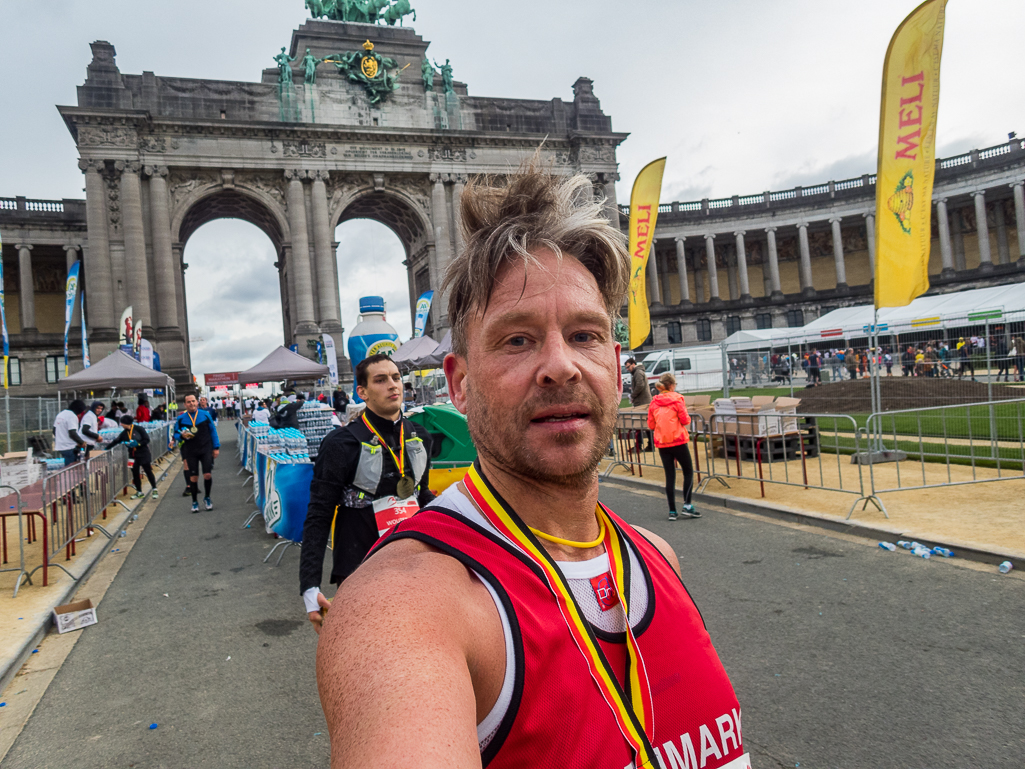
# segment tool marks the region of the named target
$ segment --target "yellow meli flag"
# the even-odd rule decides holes
[[[931,202],[934,178],[936,126],[940,84],[940,69],[946,0],[927,0],[912,12],[898,28],[891,41],[884,61],[876,190],[876,223],[875,308],[904,306],[929,289],[928,268],[931,239]]]
[[[650,163],[641,170],[634,183],[631,195],[628,244],[631,260],[631,276],[628,298],[628,315],[629,349],[635,349],[644,343],[650,333],[650,318],[646,290],[646,265],[652,245],[659,204],[661,185],[666,159],[664,157]]]

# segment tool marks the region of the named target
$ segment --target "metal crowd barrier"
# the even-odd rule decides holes
[[[616,467],[623,467],[633,475],[637,473],[638,477],[642,477],[645,466],[662,470],[663,466],[653,441],[653,431],[647,427],[647,411],[620,410],[618,414],[615,432],[610,450],[612,454],[612,461],[601,474],[601,478],[609,478]],[[707,467],[707,452],[702,437],[707,431],[705,420],[701,414],[690,413],[691,422],[687,429],[690,433],[695,477],[695,483],[700,482],[703,472],[702,467]],[[701,456],[702,452],[706,453],[706,462],[702,465]]]
[[[864,448],[856,420],[849,415],[829,414],[743,413],[737,414],[714,413],[709,420],[708,475],[697,491],[703,491],[713,479],[728,488],[730,478],[753,480],[760,483],[761,497],[765,496],[765,483],[851,494],[857,496],[847,515],[848,520],[860,502],[865,510],[870,502],[888,518],[886,509],[866,480],[862,464],[843,460],[848,456],[862,452]]]
[[[16,598],[23,577],[26,573],[24,520],[23,515],[23,508],[20,490],[10,485],[0,485],[0,489],[4,489],[14,493],[16,500],[16,505],[8,507],[17,511],[13,513],[7,512],[0,513],[0,523],[2,534],[2,559],[4,564],[8,563],[8,540],[6,527],[7,517],[16,517],[18,522],[19,558],[19,567],[0,568],[0,572],[18,571],[14,592]]]
[[[896,466],[893,481],[879,474],[873,465],[868,465],[872,492],[879,493],[1020,479],[1025,478],[1025,398],[942,407],[932,407],[874,413],[867,419],[866,428],[872,449],[905,452],[905,461],[892,463]]]

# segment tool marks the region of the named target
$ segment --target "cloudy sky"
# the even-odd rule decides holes
[[[632,134],[620,149],[619,199],[626,201],[634,175],[649,159],[668,155],[663,201],[752,193],[854,176],[874,170],[882,58],[894,29],[916,4],[912,0],[638,0],[631,3],[575,0],[474,3],[451,0],[412,0],[419,16],[414,29],[431,43],[430,56],[452,59],[455,75],[474,95],[569,100],[576,77],[589,76],[615,129]],[[75,147],[53,105],[75,103],[75,89],[84,79],[91,40],[106,39],[116,46],[121,72],[253,81],[308,14],[301,0],[180,0],[168,3],[117,0],[0,0],[0,60],[4,77],[4,115],[0,123],[0,196],[83,197]],[[188,301],[195,372],[230,370],[250,366],[282,340],[279,301],[271,242],[254,227],[237,221],[218,221],[200,228],[186,247]],[[1010,130],[1025,134],[1025,88],[1019,75],[1021,42],[1025,35],[1025,4],[1019,0],[950,0],[947,13],[937,154],[945,156],[1005,141]],[[345,329],[355,326],[358,296],[379,292],[388,299],[390,320],[404,339],[411,333],[402,246],[389,230],[373,222],[353,221],[336,231]]]

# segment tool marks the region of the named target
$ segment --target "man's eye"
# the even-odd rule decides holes
[[[508,344],[512,346],[517,347],[525,346],[527,342],[526,337],[520,336],[509,338]]]
[[[573,341],[577,343],[585,343],[590,342],[595,340],[595,335],[589,332],[578,332],[572,336]]]

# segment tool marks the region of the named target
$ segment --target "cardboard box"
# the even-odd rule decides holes
[[[689,430],[694,433],[710,432],[712,428],[712,417],[715,413],[715,408],[710,406],[696,407],[692,407],[688,406],[688,411],[692,421]]]
[[[706,394],[707,395],[689,395],[684,398],[689,411],[693,408],[705,408],[711,406],[711,401],[710,396]]]
[[[90,598],[64,605],[55,607],[53,613],[55,625],[59,634],[81,629],[98,622],[95,608]]]
[[[753,405],[749,408],[737,408],[737,415],[735,421],[735,429],[738,434],[752,436],[776,435],[797,432],[798,428],[796,410],[796,406],[800,403],[799,399],[780,397],[774,403],[758,406]]]
[[[775,400],[774,396],[753,396],[751,399],[753,407],[761,407],[769,405],[773,405]]]

